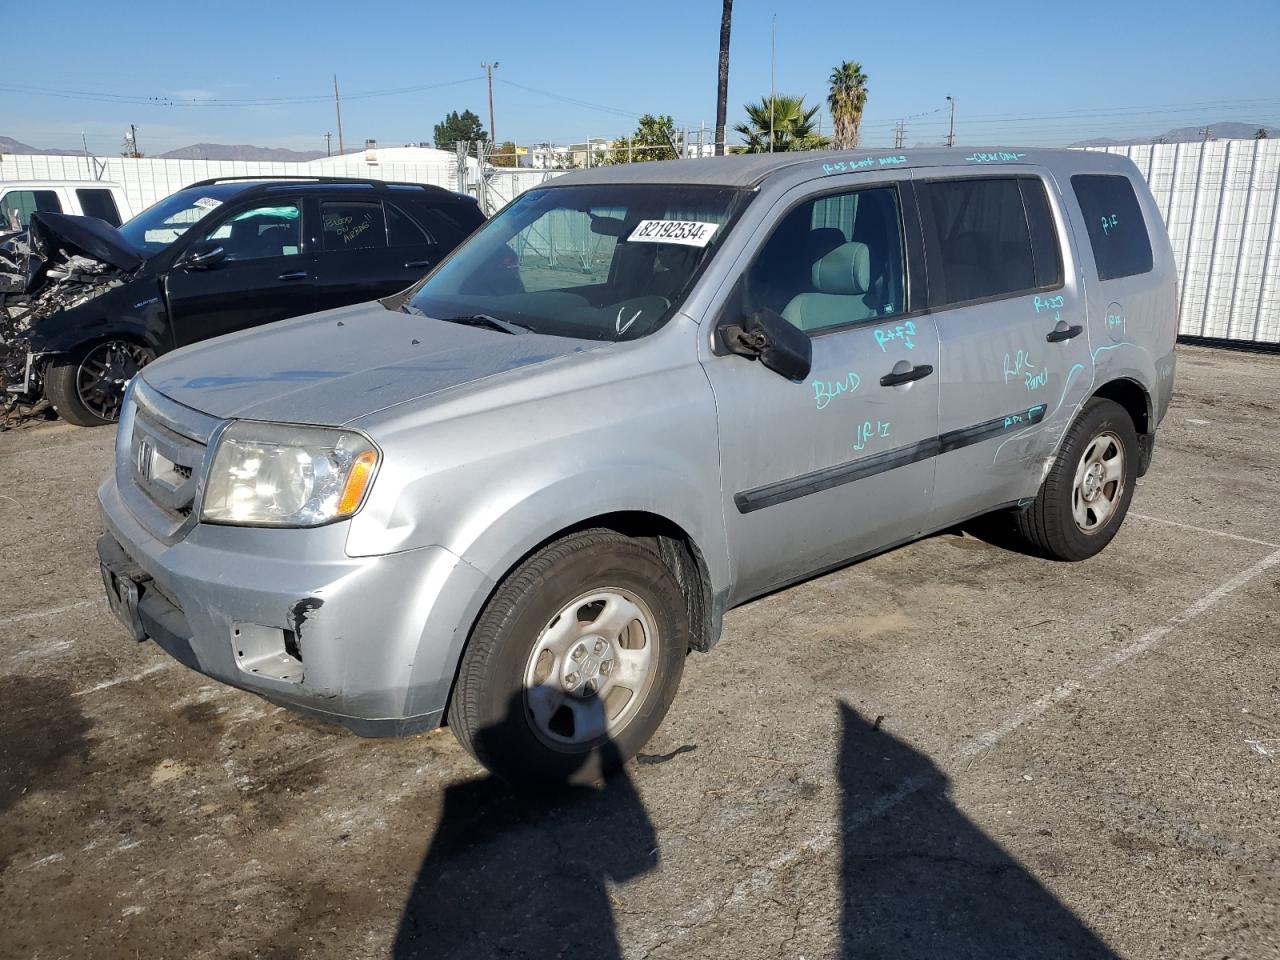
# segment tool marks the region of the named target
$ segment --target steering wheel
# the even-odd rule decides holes
[[[658,294],[629,298],[607,309],[614,311],[615,323],[615,332],[619,340],[624,337],[635,338],[649,332],[660,318],[671,308],[671,300]]]

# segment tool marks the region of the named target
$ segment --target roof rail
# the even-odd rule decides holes
[[[187,187],[207,186],[230,182],[265,181],[298,182],[339,183],[420,187],[424,189],[452,193],[447,188],[437,185],[403,181],[387,181],[376,178],[365,178],[298,174],[261,174],[257,175],[241,175],[217,177],[191,183]]]

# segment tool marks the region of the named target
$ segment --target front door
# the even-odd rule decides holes
[[[205,268],[172,266],[164,282],[177,346],[311,312],[316,308],[314,275],[302,228],[302,208],[300,200],[280,198],[232,211],[201,238],[221,245],[225,254],[221,261]]]
[[[938,417],[937,379],[938,347],[932,321],[914,311],[911,250],[919,250],[914,216],[902,216],[910,200],[905,178],[867,186],[855,176],[835,176],[823,181],[819,192],[811,182],[780,201],[767,240],[744,271],[719,320],[729,322],[759,310],[773,310],[811,336],[813,363],[805,383],[792,383],[758,364],[735,356],[707,356],[704,362],[717,401],[726,522],[735,581],[733,603],[920,533],[930,511]]]
[[[939,389],[942,453],[938,461],[932,527],[944,526],[1036,494],[1046,463],[1079,404],[1088,394],[1093,375],[1085,300],[1054,188],[1039,175],[957,176],[951,171],[949,177],[917,173],[916,189],[925,239],[931,305],[940,343]]]

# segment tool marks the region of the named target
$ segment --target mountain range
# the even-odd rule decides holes
[[[324,157],[324,151],[299,151],[283,148],[264,147],[245,144],[232,145],[208,143],[199,143],[149,156],[169,159],[280,161],[302,162]],[[83,156],[83,149],[37,148],[9,137],[0,136],[0,153],[70,156]]]
[[[1175,128],[1154,136],[1147,135],[1123,139],[1101,138],[1088,139],[1075,142],[1070,146],[1104,146],[1161,142],[1170,143],[1193,142],[1203,140],[1203,126]],[[1224,121],[1207,125],[1210,138],[1219,140],[1234,139],[1253,139],[1259,129],[1265,129],[1268,138],[1280,138],[1280,128],[1260,124]]]

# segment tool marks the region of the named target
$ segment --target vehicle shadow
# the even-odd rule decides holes
[[[927,757],[868,721],[842,702],[839,761],[841,863],[840,956],[843,960],[870,958],[1057,958],[1077,960],[1118,956],[1025,868],[957,809],[948,795],[949,780]]]
[[[397,960],[412,958],[564,957],[621,958],[608,884],[625,882],[653,870],[659,863],[655,830],[627,773],[622,769],[600,787],[576,787],[536,793],[513,790],[497,777],[488,776],[447,787],[438,826],[405,906],[391,954]],[[507,724],[524,723],[522,695],[512,699],[504,722],[480,733],[478,740],[502,736]]]

